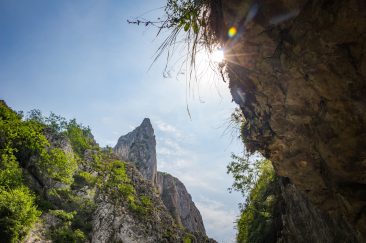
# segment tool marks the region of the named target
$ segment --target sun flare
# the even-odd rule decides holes
[[[221,49],[217,49],[215,50],[211,53],[210,58],[213,62],[219,63],[223,62],[224,58],[224,51]]]

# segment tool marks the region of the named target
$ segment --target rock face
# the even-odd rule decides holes
[[[154,188],[150,182],[144,179],[134,166],[126,164],[126,171],[129,177],[133,179],[133,184],[138,195],[141,193],[150,197],[155,209],[152,211],[153,215],[145,215],[142,217],[138,217],[130,212],[127,200],[123,200],[118,203],[110,197],[104,194],[100,194],[96,200],[98,206],[94,214],[92,238],[92,242],[98,243],[107,242],[121,242],[138,243],[142,242],[146,243],[163,242],[179,242],[179,241],[184,233],[175,225],[173,219],[160,200],[159,195],[154,192]]]
[[[277,174],[286,177],[318,208],[333,218],[345,217],[350,224],[366,237],[366,63],[366,1],[348,0],[332,1],[322,0],[262,1],[258,2],[230,0],[221,2],[215,10],[217,27],[215,32],[226,52],[227,68],[231,92],[234,100],[241,108],[246,119],[242,133],[247,148],[251,151],[258,150],[273,162]],[[239,32],[232,39],[225,34],[231,26],[235,26]]]
[[[317,208],[311,203],[308,200],[304,194],[296,188],[293,184],[289,183],[287,178],[280,178],[276,183],[275,187],[277,187],[279,198],[276,206],[279,213],[278,223],[277,227],[281,224],[281,231],[277,235],[277,242],[289,243],[292,242],[304,243],[309,242],[325,243],[340,242],[362,242],[361,238],[358,234],[347,221],[340,217],[331,217]]]
[[[167,173],[162,172],[158,172],[158,176],[157,179],[159,191],[162,200],[164,204],[168,209],[175,220],[178,224],[183,226],[191,232],[200,232],[206,234],[201,215],[199,211],[192,200],[191,195],[187,191],[183,183],[176,178]]]
[[[157,173],[156,150],[156,142],[153,128],[149,119],[145,118],[139,127],[138,127],[131,132],[126,135],[120,137],[115,147],[114,146],[114,151],[118,156],[121,160],[134,162],[136,166],[143,176],[146,179],[150,181],[156,186]]]
[[[177,224],[182,226],[191,232],[199,232],[205,235],[206,234],[201,215],[199,211],[196,207],[190,195],[187,191],[183,183],[176,178],[166,173],[157,172],[156,147],[155,137],[153,128],[149,119],[145,118],[140,126],[126,135],[120,137],[114,149],[115,154],[122,160],[126,161],[130,161],[134,163],[145,179],[152,182],[153,185],[159,189],[160,196],[165,206],[169,211]]]

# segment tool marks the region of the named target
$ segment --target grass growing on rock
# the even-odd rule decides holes
[[[152,207],[152,203],[150,198],[146,195],[138,195],[131,180],[126,172],[126,166],[125,162],[115,160],[108,164],[108,170],[110,174],[108,179],[106,182],[105,187],[108,191],[111,196],[116,200],[123,200],[128,202],[128,208],[132,211],[136,213],[140,216],[145,215],[151,211]]]

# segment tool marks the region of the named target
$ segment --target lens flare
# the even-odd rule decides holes
[[[224,60],[224,51],[222,49],[218,49],[214,51],[213,51],[211,55],[211,60],[215,62],[220,63]]]
[[[236,27],[230,27],[228,31],[228,35],[231,39],[233,37],[237,34],[237,30]]]

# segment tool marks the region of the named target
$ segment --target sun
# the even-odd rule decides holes
[[[221,49],[217,49],[213,51],[210,55],[211,62],[212,61],[216,63],[220,63],[223,62],[224,58],[224,51]]]

